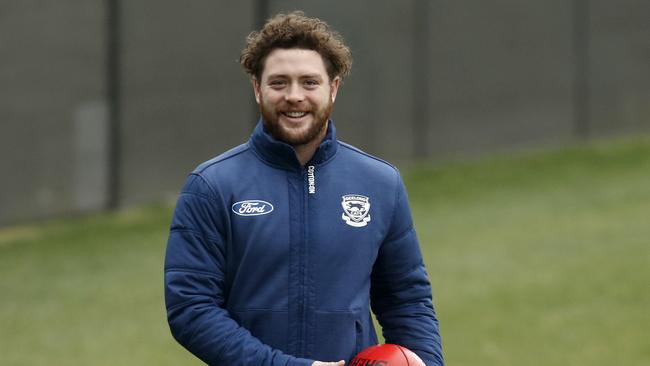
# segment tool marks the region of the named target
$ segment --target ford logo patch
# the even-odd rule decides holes
[[[261,200],[246,200],[237,202],[232,205],[232,211],[236,214],[242,216],[254,216],[263,215],[271,213],[275,209],[271,203]]]

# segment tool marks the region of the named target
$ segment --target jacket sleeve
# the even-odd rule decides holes
[[[228,212],[220,197],[199,174],[191,174],[188,179],[178,200],[172,221],[166,252],[164,281],[166,306],[169,325],[174,338],[189,351],[209,365],[253,366],[311,366],[312,360],[296,358],[283,353],[264,344],[236,322],[225,309],[227,291],[225,287],[226,243],[228,232]]]
[[[395,197],[395,207],[389,232],[381,246],[371,277],[371,306],[382,328],[386,342],[401,345],[413,351],[429,366],[443,366],[444,362],[442,353],[438,322],[432,302],[431,288],[412,221],[406,190],[400,177],[397,172],[397,187]]]

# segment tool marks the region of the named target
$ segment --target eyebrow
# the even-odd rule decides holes
[[[311,78],[316,79],[323,80],[322,76],[318,74],[305,74],[307,75],[303,75],[299,76],[299,79],[309,79]],[[272,74],[267,76],[267,79],[282,78],[289,78],[289,75],[285,74]]]

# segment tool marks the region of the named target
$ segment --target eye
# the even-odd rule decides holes
[[[275,89],[279,89],[285,86],[286,84],[287,83],[283,80],[277,79],[279,80],[272,80],[268,83],[271,88]]]
[[[308,79],[304,81],[304,84],[308,89],[312,89],[318,87],[319,83],[317,80],[312,79]]]

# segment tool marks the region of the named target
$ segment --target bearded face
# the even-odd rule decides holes
[[[283,103],[277,106],[266,102],[262,97],[260,105],[260,109],[263,119],[264,125],[269,133],[276,139],[294,146],[303,145],[325,135],[328,120],[332,110],[333,104],[330,100],[325,105],[315,106],[307,102],[301,103]]]
[[[322,139],[325,135],[327,127],[327,122],[331,113],[339,82],[337,77],[331,83],[321,56],[316,51],[299,49],[276,49],[267,56],[263,73],[259,82],[255,81],[255,93],[266,129],[274,138],[294,146],[304,145]]]

